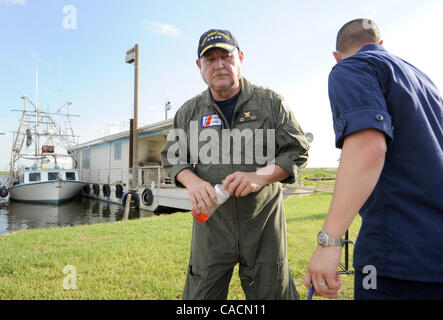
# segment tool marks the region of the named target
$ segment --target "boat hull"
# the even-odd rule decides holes
[[[10,198],[19,201],[48,203],[56,203],[72,199],[81,190],[85,183],[78,181],[65,181],[53,181],[34,183],[16,185],[16,186],[8,188],[10,194]]]

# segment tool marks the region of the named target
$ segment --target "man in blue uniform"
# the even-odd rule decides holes
[[[308,266],[305,281],[306,287],[313,283],[316,294],[329,298],[336,298],[341,283],[336,271],[340,261],[343,242],[342,238],[358,211],[362,217],[362,224],[354,252],[355,284],[355,299],[443,299],[443,100],[437,88],[425,74],[413,66],[385,50],[376,24],[371,20],[358,19],[345,24],[338,34],[337,41],[336,64],[329,77],[329,91],[337,148],[343,149],[336,180],[334,195],[322,230],[318,236],[318,246]]]

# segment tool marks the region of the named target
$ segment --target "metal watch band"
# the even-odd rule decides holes
[[[335,238],[329,237],[327,240],[326,246],[343,246],[344,242],[344,240],[339,238]]]
[[[345,244],[345,240],[340,238],[333,238],[328,235],[325,231],[320,231],[317,238],[318,245],[323,246],[321,247],[336,246],[342,246]]]

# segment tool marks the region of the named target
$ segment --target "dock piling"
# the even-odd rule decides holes
[[[130,211],[132,195],[131,193],[128,193],[126,200],[126,202],[125,207],[123,220],[125,221],[128,220],[129,213]]]

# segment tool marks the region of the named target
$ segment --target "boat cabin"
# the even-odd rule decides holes
[[[77,170],[68,170],[46,169],[41,169],[39,170],[28,170],[24,172],[20,175],[20,184],[33,183],[39,182],[54,181],[62,180],[65,181],[79,181],[79,175]]]

